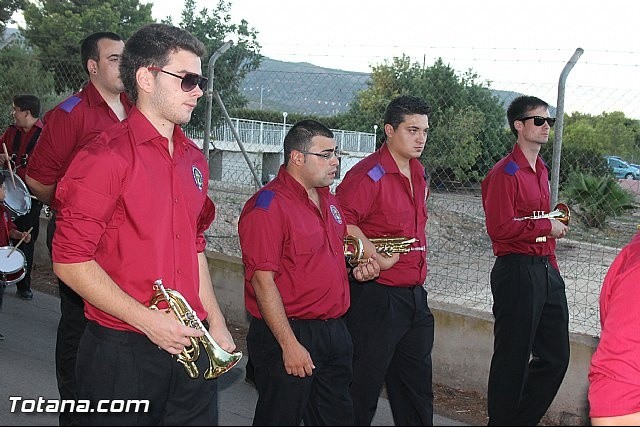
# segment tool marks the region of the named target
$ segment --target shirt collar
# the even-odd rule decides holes
[[[158,131],[136,106],[132,106],[127,119],[129,125],[129,129],[133,135],[135,144],[140,144],[160,138],[164,138]],[[187,144],[189,140],[182,130],[180,126],[174,124],[173,139],[174,147],[183,147]]]
[[[80,92],[86,97],[89,106],[94,107],[98,105],[103,104],[108,107],[106,102],[91,80]],[[125,92],[120,92],[120,98],[121,102],[124,107],[126,112],[129,113],[132,105],[127,96]]]
[[[531,168],[528,160],[525,156],[519,144],[515,144],[512,153],[514,160],[520,169]],[[537,155],[536,162],[536,170],[540,170],[540,167],[548,168],[546,164],[539,155]]]
[[[278,178],[284,185],[288,189],[294,194],[300,197],[305,201],[309,199],[309,195],[306,189],[287,171],[285,166],[281,164],[278,174]],[[329,192],[329,187],[317,187],[316,189],[319,194],[324,198]]]

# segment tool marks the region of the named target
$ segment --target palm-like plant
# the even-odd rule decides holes
[[[637,208],[634,195],[620,186],[616,179],[610,176],[596,176],[575,171],[569,174],[564,191],[575,214],[588,227],[603,228],[608,218],[617,216],[629,209]]]

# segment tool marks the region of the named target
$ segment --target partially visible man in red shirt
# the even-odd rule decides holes
[[[520,96],[512,102],[507,111],[509,125],[517,140],[512,152],[502,159],[491,169],[482,183],[482,198],[487,230],[497,257],[491,273],[491,286],[493,298],[494,330],[494,351],[491,363],[488,385],[488,405],[489,425],[536,425],[550,406],[563,380],[569,361],[568,311],[564,282],[560,274],[555,254],[556,239],[566,236],[568,226],[554,218],[533,218],[550,211],[550,191],[547,166],[539,155],[540,148],[546,144],[555,119],[550,117],[547,103],[536,97]]]
[[[39,118],[41,110],[40,100],[37,96],[29,94],[13,96],[13,112],[14,124],[8,127],[0,138],[0,145],[7,149],[8,159],[3,149],[0,153],[0,157],[5,167],[10,168],[22,181],[22,185],[11,182],[7,184],[12,186],[13,191],[23,192],[27,166],[31,154],[35,147],[43,127],[43,123]],[[29,243],[22,242],[20,249],[24,253],[26,265],[24,278],[16,283],[16,290],[21,299],[30,300],[34,297],[31,288],[31,274],[33,263],[35,244],[39,234],[40,214],[43,203],[36,199],[30,199],[30,209],[25,213],[17,214],[14,219],[17,229],[24,232],[30,230],[31,237]],[[30,197],[30,194],[25,194],[24,197]]]
[[[97,32],[85,38],[80,46],[82,65],[89,78],[89,83],[79,92],[66,99],[46,114],[44,128],[27,166],[26,184],[38,199],[51,207],[53,213],[47,231],[47,245],[51,252],[51,244],[56,226],[57,211],[60,207],[54,195],[57,183],[64,175],[75,154],[85,145],[96,138],[102,131],[126,118],[131,105],[124,93],[124,87],[120,78],[119,63],[125,43],[119,35],[109,32]],[[77,349],[86,323],[83,311],[84,305],[82,299],[60,279],[61,314],[56,343],[56,375],[61,399],[77,399],[75,369]],[[79,421],[76,413],[60,412],[60,425],[76,425]]]

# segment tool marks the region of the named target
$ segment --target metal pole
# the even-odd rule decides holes
[[[206,107],[205,128],[203,147],[203,152],[207,165],[209,162],[209,144],[211,128],[212,100],[213,92],[214,70],[214,65],[218,58],[232,46],[233,42],[231,40],[224,43],[209,59],[208,66],[209,77],[207,86],[206,99],[207,103]]]
[[[565,87],[567,76],[585,50],[578,47],[572,56],[565,66],[560,76],[558,86],[558,92],[555,129],[554,134],[553,157],[552,161],[551,182],[551,205],[550,209],[556,205],[558,199],[559,177],[563,131]]]
[[[250,170],[254,179],[256,190],[261,188],[261,183],[256,171],[251,162],[248,155],[246,150],[234,125],[230,118],[226,109],[220,97],[218,92],[214,90],[213,95],[215,98],[218,105],[221,109],[224,118],[231,129],[234,136],[238,144]]]

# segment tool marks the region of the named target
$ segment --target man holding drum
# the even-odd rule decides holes
[[[14,222],[18,230],[22,231],[31,230],[30,242],[22,242],[21,249],[26,259],[25,277],[16,284],[18,297],[25,300],[30,300],[34,297],[31,288],[31,274],[35,245],[39,232],[39,219],[42,203],[36,199],[31,200],[29,191],[24,183],[28,159],[38,140],[43,124],[39,118],[41,107],[39,97],[30,94],[14,95],[12,115],[15,123],[7,128],[0,138],[2,149],[0,157],[10,177],[13,172],[18,176],[12,176],[12,182],[8,184],[10,188],[5,187],[5,191],[15,191],[15,197],[10,199],[16,201],[19,205],[11,207],[15,214]],[[5,198],[5,205],[9,199]]]

